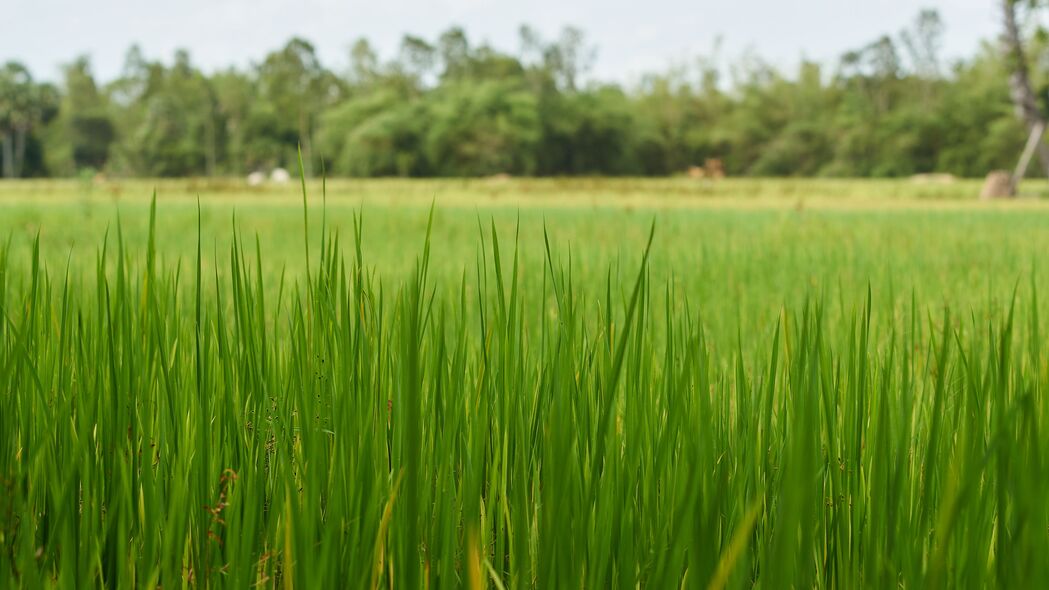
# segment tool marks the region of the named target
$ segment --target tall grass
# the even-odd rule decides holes
[[[680,309],[674,283],[654,284],[647,266],[649,251],[636,252],[629,281],[610,271],[602,294],[574,285],[570,260],[548,239],[544,267],[527,269],[494,228],[480,231],[477,264],[465,270],[455,298],[427,274],[436,247],[423,243],[413,272],[394,285],[366,265],[361,245],[366,224],[357,218],[350,244],[326,235],[303,283],[291,284],[263,270],[264,247],[236,235],[223,271],[205,274],[199,237],[196,259],[186,266],[157,258],[154,208],[146,248],[115,235],[100,247],[93,279],[45,268],[36,247],[28,271],[13,272],[6,248],[0,258],[0,586],[45,587],[519,588],[834,587],[1028,587],[1049,580],[1047,478],[1047,367],[1033,293],[1021,326],[1012,310],[986,324],[956,308],[928,318],[912,305],[904,321],[873,322],[870,296],[841,325],[829,326],[820,300],[784,312],[779,324],[765,334],[740,334],[737,342],[708,342],[699,305]],[[735,350],[726,362],[711,352],[714,345]]]

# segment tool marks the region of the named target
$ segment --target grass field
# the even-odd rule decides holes
[[[644,245],[651,222],[658,224],[650,266],[658,285],[673,279],[679,294],[704,313],[704,324],[719,340],[770,329],[785,305],[796,307],[815,294],[836,314],[846,302],[855,306],[871,287],[882,312],[914,299],[934,313],[946,304],[984,312],[1002,310],[1018,280],[1025,284],[1049,275],[1038,271],[1043,253],[1049,251],[1049,205],[1035,199],[991,205],[974,200],[979,183],[923,184],[906,181],[731,180],[707,184],[686,180],[578,180],[338,181],[330,183],[324,207],[319,183],[310,186],[312,242],[319,245],[322,225],[349,237],[355,212],[367,221],[361,245],[370,270],[389,280],[399,281],[410,271],[423,242],[429,208],[435,204],[432,274],[439,288],[457,289],[464,270],[473,272],[480,249],[479,228],[494,223],[506,240],[520,228],[522,266],[533,275],[545,265],[544,228],[560,256],[571,256],[576,283],[602,291],[609,266],[627,283],[629,272],[617,263],[632,261]],[[262,268],[266,276],[301,278],[305,260],[301,200],[297,185],[249,188],[235,181],[182,181],[115,181],[91,186],[69,181],[8,183],[0,187],[0,237],[11,237],[11,266],[26,268],[33,239],[40,232],[42,259],[54,274],[86,269],[89,276],[107,232],[114,238],[120,219],[131,257],[141,261],[151,195],[158,192],[158,255],[164,264],[187,263],[196,255],[197,197],[201,200],[203,263],[209,274],[225,273],[234,224],[249,243],[258,235],[263,246]],[[275,290],[280,281],[270,279],[265,284]]]
[[[308,216],[294,186],[248,189],[231,182],[159,182],[151,232],[151,182],[0,184],[0,235],[10,235],[0,265],[0,585],[142,587],[647,587],[1032,587],[1049,579],[1043,548],[1049,545],[1048,363],[1044,347],[1049,208],[1037,199],[986,205],[971,198],[979,186],[853,181],[733,181],[705,184],[676,180],[335,182],[310,188]]]

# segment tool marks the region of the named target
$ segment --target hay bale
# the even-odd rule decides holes
[[[721,159],[707,159],[704,165],[706,176],[713,179],[721,179],[725,177],[724,166]]]
[[[1015,197],[1014,187],[1012,185],[1011,175],[1006,171],[1002,170],[997,170],[989,173],[986,178],[980,194],[980,200],[986,200]]]
[[[254,171],[248,175],[246,180],[248,185],[252,187],[256,187],[262,185],[265,181],[266,177],[264,173],[260,171]]]
[[[282,168],[276,168],[271,172],[270,177],[270,181],[276,184],[287,184],[291,178],[290,173],[286,169]]]

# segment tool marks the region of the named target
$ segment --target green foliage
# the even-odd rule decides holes
[[[84,58],[67,67],[59,116],[47,127],[45,98],[31,82],[0,83],[0,128],[11,147],[19,136],[19,153],[42,153],[50,170],[34,163],[32,174],[72,175],[81,167],[101,168],[122,175],[156,176],[237,175],[279,167],[296,169],[299,146],[308,177],[323,168],[333,175],[370,176],[603,175],[666,175],[719,158],[730,175],[896,177],[936,171],[974,177],[1013,165],[1027,135],[1013,113],[1008,92],[1006,62],[995,47],[984,43],[970,58],[949,63],[940,55],[944,25],[935,11],[924,10],[903,30],[845,52],[837,63],[802,63],[795,73],[782,71],[749,54],[726,66],[716,55],[625,85],[600,82],[587,75],[595,53],[579,30],[568,28],[549,41],[527,26],[520,30],[520,51],[512,53],[471,41],[464,30],[455,27],[431,40],[406,35],[394,57],[386,61],[362,38],[351,47],[347,72],[328,69],[308,41],[295,37],[248,69],[202,74],[181,51],[171,65],[148,61],[133,47],[121,78],[97,85]],[[1035,34],[1027,45],[1033,86],[1044,91],[1049,81],[1039,64],[1049,55],[1049,35]],[[13,63],[4,80],[16,77]],[[23,122],[15,131],[12,116]]]
[[[159,64],[138,63],[131,75],[135,77],[135,85],[138,89],[132,116],[117,121],[123,125],[119,156],[124,170],[151,176],[183,176],[216,172],[220,140],[217,117],[218,106],[212,85],[192,64],[187,53],[179,52],[173,67],[166,68]]]
[[[1008,100],[1008,87],[999,82],[1007,77],[1007,72],[991,46],[985,45],[977,58],[967,67],[956,67],[957,84],[943,87],[943,99],[945,103],[938,168],[958,171],[961,175],[976,176],[989,169],[1007,169],[1015,165],[1013,154],[1022,149],[1024,135],[1022,122],[1015,117],[1013,105]]]
[[[83,173],[91,174],[105,166],[109,159],[111,147],[116,139],[116,127],[111,115],[111,106],[107,97],[96,86],[87,58],[79,58],[64,68],[64,90],[57,118],[41,134],[46,150],[48,172],[55,175],[71,176]]]
[[[421,104],[392,89],[383,89],[378,91],[350,98],[327,113],[323,119],[319,138],[322,151],[328,155],[332,172],[356,176],[406,176],[427,174],[428,167],[421,148],[425,131],[425,118]]]
[[[310,173],[312,162],[312,139],[315,122],[322,110],[341,95],[340,81],[322,66],[313,46],[303,39],[295,38],[287,43],[284,48],[267,56],[258,69],[258,87],[261,101],[275,111],[278,134],[287,137],[295,137],[295,142],[286,143],[282,163],[289,165],[295,159],[291,157],[300,145],[305,157],[306,173]]]
[[[510,171],[517,173],[532,174],[536,169],[536,149],[540,141],[538,105],[535,96],[525,90],[521,82],[505,82],[493,80],[474,83],[457,83],[443,85],[426,103],[426,119],[431,123],[426,130],[424,150],[433,169],[453,176],[478,176]]]
[[[52,85],[36,83],[27,68],[16,62],[8,62],[0,66],[0,178],[12,178],[41,175],[45,171],[36,131],[55,117],[59,95]]]

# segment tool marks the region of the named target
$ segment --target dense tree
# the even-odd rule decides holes
[[[0,71],[0,135],[4,176],[50,173],[67,176],[87,168],[127,175],[239,174],[281,166],[296,170],[300,145],[307,175],[323,166],[330,174],[362,176],[486,175],[495,174],[558,175],[581,174],[642,175],[677,173],[710,159],[721,159],[729,175],[899,176],[925,172],[949,172],[973,177],[1014,163],[1026,137],[1025,120],[1014,115],[1018,62],[1032,95],[1019,112],[1045,118],[1049,93],[1049,37],[1030,22],[1042,0],[1000,0],[1012,15],[1019,45],[982,45],[970,59],[946,61],[941,54],[943,23],[935,11],[922,11],[905,30],[860,45],[831,64],[804,63],[788,73],[750,54],[725,67],[715,54],[648,75],[631,86],[598,82],[589,73],[595,52],[578,30],[569,28],[548,40],[528,26],[520,29],[520,45],[514,53],[472,41],[463,29],[453,28],[431,40],[407,35],[391,58],[385,60],[366,39],[350,47],[348,68],[338,73],[326,68],[309,42],[295,38],[251,68],[202,73],[182,51],[169,63],[147,60],[138,48],[129,49],[123,74],[103,86],[95,81],[86,58],[65,67],[61,91],[34,82],[26,68],[10,63]]]
[[[936,169],[951,171],[964,176],[981,176],[989,170],[1011,168],[1014,164],[1023,144],[1024,133],[1021,121],[1015,117],[1010,100],[1008,87],[1004,82],[1008,75],[995,47],[986,43],[975,59],[968,64],[956,66],[953,78],[956,82],[942,86],[942,103],[938,117],[941,121],[942,147],[937,155]]]
[[[136,88],[130,95],[134,97],[127,110],[130,116],[122,120],[121,163],[131,173],[159,176],[177,176],[199,174],[212,174],[218,171],[218,163],[222,149],[218,105],[211,81],[194,67],[187,51],[177,51],[173,65],[169,68],[160,63],[133,63],[128,68],[135,71],[135,83],[120,86]]]
[[[495,79],[470,83],[462,82],[442,86],[427,103],[429,125],[426,131],[424,151],[433,168],[445,174],[464,176],[489,175],[511,171],[516,173],[533,174],[536,169],[536,149],[539,140],[538,111],[535,97],[525,90],[521,81],[506,81]]]
[[[313,158],[313,135],[316,122],[323,110],[338,100],[341,90],[337,78],[323,67],[312,44],[300,38],[293,38],[281,50],[269,54],[258,68],[259,93],[262,100],[273,108],[276,119],[271,120],[280,131],[275,135],[283,137],[294,137],[294,142],[285,142],[285,155],[282,164],[289,166],[296,143],[301,146],[307,174],[312,170]]]
[[[408,99],[395,89],[385,88],[349,99],[326,113],[320,134],[322,148],[328,159],[329,167],[334,173],[358,176],[401,176],[424,175],[431,173],[422,150],[422,139],[425,132],[425,119],[420,101]]]
[[[0,171],[5,178],[12,178],[44,172],[36,139],[31,135],[33,131],[53,118],[57,111],[58,94],[55,88],[47,84],[37,84],[26,67],[16,62],[9,62],[0,67]]]
[[[116,127],[112,117],[108,97],[98,89],[88,57],[81,57],[63,67],[62,98],[59,115],[48,136],[49,168],[52,172],[70,175],[82,170],[98,170],[105,167],[109,159],[110,149],[116,138]]]

